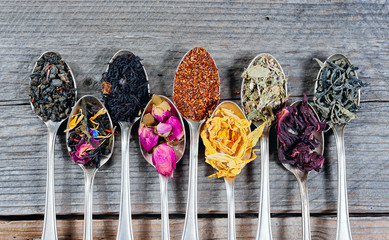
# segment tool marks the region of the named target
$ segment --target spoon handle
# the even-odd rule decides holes
[[[46,193],[45,211],[44,220],[44,224],[42,236],[42,240],[54,240],[58,239],[57,232],[56,222],[55,201],[54,178],[54,170],[55,172],[54,163],[55,144],[56,134],[60,124],[55,124],[47,123],[48,131],[47,157],[47,170]]]
[[[130,153],[129,149],[130,137],[130,131],[132,124],[124,122],[119,122],[121,129],[122,160],[121,173],[121,192],[120,205],[119,220],[118,227],[117,240],[132,240],[134,239],[133,235],[131,215],[131,210],[130,193],[129,195],[130,189],[130,179],[129,175],[130,167]]]
[[[337,231],[336,240],[351,240],[352,238],[350,224],[349,220],[348,201],[347,193],[346,170],[345,150],[344,143],[344,126],[337,126],[333,128],[334,134],[336,140],[338,160],[338,189],[337,224]]]
[[[84,240],[93,240],[92,221],[92,213],[93,187],[93,183],[96,171],[97,170],[88,171],[90,170],[84,170],[85,188],[85,202],[84,223]]]
[[[170,240],[169,221],[168,202],[168,193],[167,189],[168,183],[168,177],[163,176],[159,174],[160,186],[161,206],[161,222],[162,220],[161,229],[161,234],[162,232],[161,239],[164,240]]]
[[[185,222],[183,232],[182,240],[198,240],[199,238],[198,230],[197,209],[197,178],[198,156],[199,135],[200,127],[202,122],[197,122],[190,120],[188,120],[190,131],[190,149],[189,172],[188,195]]]
[[[228,240],[235,240],[236,238],[235,216],[235,210],[234,191],[234,179],[225,179],[227,195],[228,205]]]
[[[269,133],[270,127],[266,126],[264,129],[263,135],[260,141],[261,147],[261,188],[260,197],[259,216],[259,220],[256,238],[256,240],[271,240],[272,238],[271,224],[270,211],[270,204],[269,181]]]
[[[303,234],[303,240],[311,240],[311,235],[310,220],[309,201],[308,189],[307,178],[308,174],[307,174],[302,178],[304,179],[300,180],[297,177],[300,190],[300,194],[302,210]]]

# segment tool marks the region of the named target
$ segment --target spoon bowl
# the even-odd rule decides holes
[[[189,173],[188,194],[186,211],[184,227],[183,231],[182,240],[198,240],[199,238],[198,228],[197,207],[197,178],[198,156],[199,134],[201,126],[204,123],[205,119],[202,119],[198,121],[195,121],[189,118],[191,116],[186,116],[182,113],[183,117],[187,120],[189,126],[190,132],[190,150],[189,169]],[[211,55],[208,53],[209,57],[212,61],[216,69],[211,69],[217,72],[217,76],[218,82],[213,84],[219,84],[219,88],[217,93],[217,97],[220,98],[220,77],[217,68],[216,64]],[[184,55],[179,64],[177,68],[176,73],[180,68],[181,64],[183,64],[185,59],[187,55],[191,54],[193,48]],[[175,92],[175,80],[173,86],[173,97],[176,96],[177,92]],[[176,109],[179,109],[178,105]],[[174,103],[177,105],[177,102]]]
[[[92,211],[93,189],[93,183],[95,175],[98,170],[102,166],[108,161],[111,156],[113,152],[114,144],[114,137],[112,140],[112,144],[110,145],[109,154],[100,156],[99,168],[93,165],[91,166],[87,166],[82,164],[78,164],[84,172],[85,184],[85,199],[84,222],[84,240],[93,240],[92,221]],[[90,103],[97,106],[101,108],[106,108],[96,97],[90,95],[86,95],[79,99],[76,104],[72,111],[70,116],[76,115],[78,111],[82,108],[82,104]],[[112,132],[113,130],[113,124],[108,112],[107,113],[109,121],[109,125]],[[69,139],[70,135],[70,131],[66,131],[66,139]],[[67,142],[67,148],[70,155],[71,150],[72,151]],[[69,126],[70,121],[71,117],[70,117],[67,126]]]
[[[130,169],[130,153],[129,149],[131,130],[134,123],[139,120],[140,116],[136,116],[132,121],[118,121],[121,131],[122,160],[121,167],[121,190],[120,207],[118,229],[116,239],[120,240],[127,239],[134,240],[133,234],[131,212],[130,189],[130,179],[129,175]],[[105,72],[109,71],[110,64],[112,64],[116,58],[125,55],[135,55],[130,51],[125,49],[121,49],[113,55],[108,64],[106,68]],[[148,92],[150,95],[150,88],[148,76],[146,70],[142,64],[143,71],[147,82],[147,86]],[[140,112],[144,111],[140,108]]]
[[[56,221],[55,202],[54,179],[54,162],[55,140],[57,132],[59,128],[62,123],[66,118],[65,118],[60,121],[54,121],[50,120],[44,121],[44,119],[36,113],[39,119],[45,123],[48,129],[47,159],[47,171],[46,190],[45,207],[44,224],[42,234],[42,240],[54,240],[58,239],[57,232]],[[67,67],[71,76],[71,80],[73,84],[74,88],[74,103],[77,98],[77,91],[75,79],[72,70],[64,59],[64,63]],[[40,56],[38,61],[46,56],[60,56],[60,54],[55,52],[46,51]],[[34,105],[30,97],[30,105],[34,113],[35,112]],[[38,62],[36,62],[32,72],[33,74],[38,66]],[[31,80],[30,82],[30,88],[31,86]]]
[[[270,203],[269,180],[269,133],[271,124],[267,124],[263,130],[263,134],[260,141],[261,147],[261,179],[260,196],[259,217],[259,221],[257,230],[256,239],[257,240],[261,239],[272,240],[271,222],[270,213]],[[268,56],[276,62],[280,69],[283,76],[286,77],[286,76],[281,66],[275,57],[267,53],[261,53],[252,60],[248,66],[248,68],[252,67],[256,61],[258,59],[264,56]],[[241,104],[245,110],[245,113],[247,113],[244,100],[244,95],[245,79],[242,79],[241,92],[240,96],[241,100]],[[263,122],[259,120],[252,120],[253,124],[258,128]],[[285,80],[284,86],[285,92],[285,96],[287,96],[287,83]]]

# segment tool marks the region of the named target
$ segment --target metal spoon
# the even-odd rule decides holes
[[[337,230],[336,239],[340,240],[351,240],[352,237],[349,219],[348,202],[347,192],[346,171],[345,146],[344,148],[344,128],[347,124],[335,124],[331,126],[334,133],[336,142],[338,159],[338,194],[337,217]],[[348,58],[341,54],[335,54],[328,57],[328,60],[333,61],[343,59],[351,65],[351,64]],[[360,105],[360,88],[358,94],[357,104]],[[318,80],[323,69],[324,68],[320,68],[317,78]],[[316,80],[315,89],[316,94],[318,84]],[[354,71],[355,77],[357,77],[357,73]]]
[[[190,148],[189,171],[188,196],[185,220],[182,238],[182,240],[198,240],[199,238],[198,228],[197,207],[197,179],[198,157],[199,135],[201,125],[204,123],[205,119],[199,121],[195,121],[190,119],[183,115],[183,117],[188,123],[190,131]],[[184,56],[181,61],[176,70],[178,70],[180,65],[185,57],[191,50],[189,50]],[[220,93],[220,86],[219,91]]]
[[[224,178],[226,185],[227,196],[228,204],[228,240],[235,240],[236,238],[235,216],[235,212],[234,189],[234,182],[235,178]],[[233,111],[233,113],[242,119],[246,119],[246,117],[244,113],[238,105],[231,101],[224,101],[217,106],[212,115],[211,118],[215,116],[219,116],[220,115],[215,115],[217,110],[220,108],[224,108]],[[243,157],[242,159],[249,159],[251,155],[251,151],[247,151]]]
[[[160,187],[161,207],[161,222],[162,220],[161,229],[162,234],[160,239],[164,240],[170,240],[169,222],[168,201],[168,193],[167,189],[168,177],[159,174]],[[177,163],[179,162],[184,154],[186,143],[186,139],[185,128],[183,128],[184,133],[183,140],[178,145],[172,146],[175,151],[176,155]],[[183,127],[184,126],[182,118],[175,106],[170,99],[164,96],[158,95],[169,104],[171,108],[171,115],[178,117]],[[142,154],[146,161],[154,167],[152,160],[152,154],[147,152],[141,147],[140,147]],[[145,113],[151,113],[153,104],[152,100],[150,100],[145,109],[141,117],[142,120]]]
[[[84,172],[85,186],[85,199],[84,222],[84,234],[83,240],[93,240],[92,221],[92,211],[93,189],[93,183],[96,172],[100,169],[95,166],[86,166],[82,164],[78,164]],[[82,106],[83,102],[88,102],[103,108],[104,106],[98,99],[90,95],[86,95],[79,99],[76,104],[72,111],[71,116],[77,113]],[[100,167],[104,165],[112,155],[114,143],[114,138],[111,146],[110,153],[107,155],[100,156]],[[113,129],[113,125],[110,117],[107,112],[110,124],[110,129]],[[69,154],[73,150],[67,145],[68,150]],[[66,132],[66,139],[70,138],[69,137],[69,131]],[[69,119],[67,125],[69,127],[69,122],[70,118]]]
[[[269,181],[269,133],[271,125],[267,124],[265,127],[260,141],[261,149],[261,182],[259,214],[259,221],[257,231],[256,240],[262,239],[265,240],[271,240],[272,238],[271,224],[270,211],[270,204]],[[255,60],[263,56],[268,56],[275,60],[282,72],[285,77],[285,75],[281,66],[277,60],[271,55],[267,53],[263,53],[258,55],[252,60],[248,66],[248,68],[254,64]],[[244,107],[243,97],[244,81],[243,79],[241,89],[241,103]],[[255,121],[254,119],[253,124],[258,128],[262,123],[262,121]],[[287,85],[285,84],[284,88],[287,96]]]
[[[300,191],[301,204],[302,208],[302,214],[303,230],[302,232],[304,240],[310,240],[311,238],[310,218],[309,209],[308,181],[308,177],[309,171],[302,171],[296,167],[289,164],[282,163],[283,166],[295,175],[296,179],[297,179]],[[322,155],[324,151],[324,132],[314,132],[314,135],[321,143],[314,151]],[[316,112],[312,106],[309,103],[308,105],[314,113],[317,119],[319,118]],[[292,104],[292,106],[297,106],[303,102],[297,101]],[[279,146],[279,140],[278,143]]]
[[[132,122],[125,122],[121,121],[118,123],[121,129],[121,146],[122,150],[121,175],[121,188],[120,209],[119,216],[118,231],[116,239],[120,240],[127,239],[134,240],[133,234],[131,214],[130,188],[130,179],[129,175],[130,169],[130,148],[129,148],[131,133],[132,125],[140,118],[136,116]],[[124,54],[134,54],[127,50],[120,50],[116,52],[109,62],[110,64],[118,57]],[[144,67],[143,68],[144,72],[147,80],[148,81],[147,73]],[[108,65],[105,72],[107,72],[109,68],[109,64]],[[150,92],[149,84],[148,86],[148,91]]]
[[[48,129],[47,159],[47,170],[46,193],[45,208],[44,223],[42,235],[42,240],[54,240],[58,239],[57,232],[56,221],[55,202],[54,179],[54,174],[55,170],[54,165],[55,141],[56,135],[59,128],[61,124],[66,118],[58,122],[55,122],[51,120],[45,121],[38,115],[37,115],[46,125]],[[68,68],[74,85],[74,89],[76,89],[76,84],[74,76],[70,68],[65,61],[64,61]],[[40,59],[48,55],[61,55],[55,52],[45,52],[38,58]],[[30,98],[30,104],[34,112],[35,112],[33,103]],[[77,91],[75,91],[74,102],[77,98]],[[38,65],[36,62],[35,64],[33,72]]]

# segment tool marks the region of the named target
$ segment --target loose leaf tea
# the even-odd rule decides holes
[[[176,168],[177,157],[174,147],[184,140],[184,129],[179,117],[166,100],[157,95],[152,95],[152,107],[151,112],[145,112],[140,124],[138,131],[140,143],[143,150],[149,153],[152,153],[152,162],[159,174],[173,178],[173,172]]]
[[[33,105],[35,113],[42,118],[45,122],[49,120],[58,122],[68,117],[75,102],[75,88],[73,78],[69,68],[65,61],[64,61],[60,55],[52,52],[43,55],[37,62],[32,74],[30,76],[30,93],[31,101]]]
[[[239,174],[245,165],[255,159],[256,155],[252,152],[252,156],[245,160],[245,156],[248,151],[251,155],[251,148],[254,147],[261,136],[266,123],[264,123],[254,131],[250,133],[249,128],[252,122],[245,119],[240,118],[232,111],[226,108],[221,108],[216,110],[215,115],[206,121],[201,131],[201,137],[205,146],[205,151],[206,163],[210,164],[212,167],[218,170],[218,172],[208,177],[219,177],[232,178]]]
[[[349,62],[342,58],[339,59],[334,61],[326,60],[324,63],[317,59],[315,59],[322,68],[320,72],[319,79],[316,80],[317,82],[316,92],[313,99],[315,106],[321,117],[321,120],[327,122],[331,126],[335,124],[345,124],[356,117],[356,113],[359,109],[358,103],[359,93],[359,89],[368,85],[357,78],[355,72],[358,68],[353,66]]]
[[[173,99],[180,113],[187,118],[196,121],[202,120],[207,117],[212,113],[218,102],[220,97],[219,89],[220,85],[218,71],[212,58],[206,50],[200,47],[196,47],[187,53],[180,64],[176,73],[175,74]]]
[[[100,167],[100,157],[110,154],[110,150],[112,146],[113,137],[115,130],[110,128],[110,121],[106,109],[83,99],[81,101],[81,108],[69,119],[69,123],[65,132],[69,131],[67,142],[71,150],[70,154],[71,154],[73,161],[77,164],[83,164],[87,166],[93,166]]]
[[[315,132],[320,132],[326,129],[326,123],[318,121],[315,114],[308,103],[308,98],[304,93],[304,98],[301,104],[297,106],[291,106],[285,107],[277,113],[277,121],[276,126],[278,137],[280,144],[278,151],[279,158],[282,163],[289,164],[296,167],[302,171],[307,171],[314,170],[319,172],[324,162],[324,157],[314,149],[320,145],[320,140],[315,136]]]
[[[275,59],[268,55],[262,55],[255,59],[252,65],[243,72],[242,77],[244,79],[243,88],[243,104],[248,120],[260,120],[266,122],[271,122],[274,118],[273,110],[276,110],[286,99],[286,90],[285,88],[287,80],[281,68]]]
[[[148,90],[148,83],[144,69],[140,58],[131,53],[127,53],[118,56],[109,64],[108,71],[102,74],[102,84],[103,100],[111,116],[112,120],[116,125],[119,121],[130,122],[136,117],[140,115],[141,111],[146,105],[150,98]]]

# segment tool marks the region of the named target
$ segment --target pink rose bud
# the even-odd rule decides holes
[[[157,121],[162,122],[163,122],[169,117],[171,108],[169,104],[165,101],[162,101],[161,103],[157,105],[153,105],[152,112],[152,114]]]
[[[171,142],[175,141],[179,141],[183,138],[184,132],[183,127],[180,121],[177,117],[173,116],[170,116],[166,123],[171,125],[172,127],[172,132],[170,136],[168,136],[168,140]]]
[[[164,176],[169,176],[173,179],[173,172],[176,168],[176,157],[174,149],[169,145],[167,143],[163,143],[154,148],[152,155],[152,160],[153,164],[156,168],[158,173]]]
[[[146,127],[142,122],[138,130],[138,133],[140,140],[142,146],[145,151],[150,152],[154,146],[156,146],[158,142],[159,136],[153,132],[153,128]]]
[[[170,136],[168,135],[170,134],[172,130],[172,126],[170,124],[166,123],[159,123],[156,128],[156,132],[159,136],[164,137]]]

